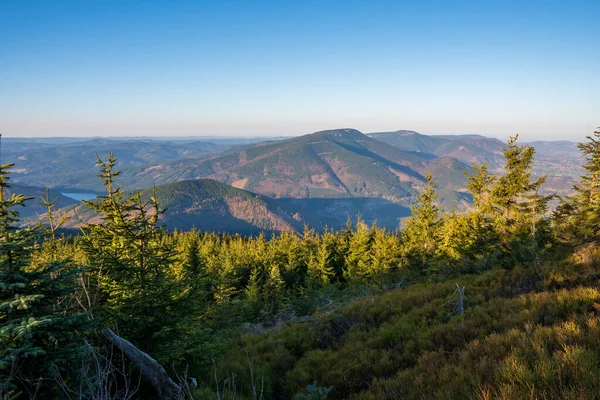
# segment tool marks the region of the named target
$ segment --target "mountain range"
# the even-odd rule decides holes
[[[248,232],[263,230],[301,229],[304,223],[322,230],[325,226],[342,227],[347,219],[360,213],[367,222],[377,221],[382,226],[397,228],[399,219],[407,216],[417,194],[422,188],[429,173],[438,182],[439,200],[444,207],[467,208],[471,197],[465,192],[466,178],[464,171],[472,171],[472,163],[487,163],[490,170],[499,171],[504,163],[502,141],[477,135],[423,135],[413,131],[383,132],[364,134],[354,129],[337,129],[317,132],[299,137],[258,142],[231,141],[214,143],[206,140],[165,141],[141,140],[81,140],[74,142],[15,142],[3,155],[16,163],[12,179],[19,184],[52,186],[58,189],[102,191],[102,183],[97,177],[96,155],[112,151],[119,160],[119,183],[129,190],[142,190],[143,196],[149,196],[148,188],[156,186],[161,200],[169,210],[164,218],[168,227],[186,229],[192,226],[202,229]],[[581,159],[574,143],[534,142],[537,151],[535,173],[549,173],[547,190],[563,194],[569,191],[580,169]],[[72,206],[70,212],[77,217],[73,225],[92,218],[81,206]]]
[[[338,229],[345,225],[349,217],[355,219],[359,213],[364,220],[371,222],[378,221],[379,225],[392,229],[398,228],[400,219],[410,215],[409,209],[389,201],[373,198],[351,199],[273,199],[230,186],[210,179],[180,181],[159,185],[151,188],[125,194],[129,196],[138,193],[145,202],[155,195],[161,207],[166,209],[159,221],[169,229],[189,230],[193,228],[221,232],[233,232],[241,234],[252,234],[290,230],[300,231],[306,225],[321,231],[327,227]],[[64,228],[77,228],[86,223],[100,221],[99,215],[82,203],[67,198],[66,204],[58,204],[57,215],[67,214],[70,218]],[[34,213],[28,213],[25,222],[31,224],[45,221],[45,209],[36,209]]]
[[[13,194],[22,194],[29,199],[25,202],[23,207],[19,207],[15,210],[18,211],[21,218],[36,218],[41,215],[46,213],[47,209],[40,201],[46,197],[46,189],[41,187],[25,186],[11,183],[9,187],[4,189],[6,190],[5,195],[11,196]],[[54,207],[58,209],[78,204],[79,202],[71,198],[64,196],[60,191],[53,189],[49,189],[48,194],[49,200],[52,201],[56,200]]]

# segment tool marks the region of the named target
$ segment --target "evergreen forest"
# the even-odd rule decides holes
[[[97,173],[105,191],[101,197],[83,203],[96,217],[81,226],[76,234],[64,229],[68,224],[67,215],[55,213],[58,199],[51,193],[32,199],[9,189],[12,164],[0,165],[0,399],[365,399],[591,399],[600,397],[600,130],[578,146],[585,160],[584,173],[570,196],[552,195],[543,190],[546,177],[534,171],[536,150],[512,137],[504,149],[504,170],[496,175],[483,163],[467,171],[467,189],[473,200],[468,210],[444,208],[438,200],[437,177],[430,175],[411,209],[411,215],[396,231],[363,222],[360,216],[343,229],[305,230],[245,235],[193,230],[166,230],[159,217],[166,211],[155,196],[130,191],[121,185],[116,157],[97,158]],[[19,211],[30,202],[45,209],[45,222],[23,226]]]

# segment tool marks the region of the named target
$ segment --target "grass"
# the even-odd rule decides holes
[[[223,358],[216,363],[219,375],[237,373],[239,389],[243,392],[250,383],[243,355],[247,351],[253,362],[256,376],[264,377],[266,398],[290,398],[316,380],[320,386],[334,386],[328,398],[341,399],[431,398],[435,399],[596,398],[600,389],[600,297],[598,250],[595,246],[559,261],[550,261],[540,267],[524,267],[511,270],[497,269],[484,273],[415,284],[380,295],[374,295],[341,307],[335,312],[315,314],[310,321],[281,326],[259,334],[248,333],[231,341]],[[456,289],[456,282],[465,287],[465,313],[457,315],[448,300]]]

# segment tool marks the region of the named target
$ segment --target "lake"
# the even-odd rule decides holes
[[[63,191],[65,192],[60,191],[62,195],[78,201],[95,199],[93,198],[97,197],[97,193],[87,192],[71,192]]]

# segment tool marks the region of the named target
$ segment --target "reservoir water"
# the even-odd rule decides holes
[[[88,192],[79,192],[61,191],[61,194],[65,196],[78,201],[95,199],[94,198],[98,196],[97,195],[96,193]]]

